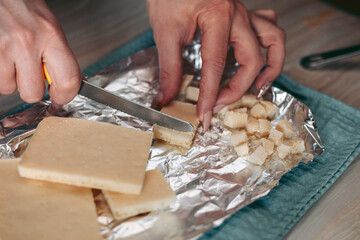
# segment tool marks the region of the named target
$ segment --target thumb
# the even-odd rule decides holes
[[[72,52],[65,39],[65,37],[58,37],[60,38],[53,39],[46,48],[43,54],[43,61],[46,65],[49,74],[52,80],[52,83],[49,89],[49,93],[52,99],[56,103],[61,104],[65,104],[71,101],[77,94],[79,90],[81,82],[81,76],[80,69],[75,57]]]

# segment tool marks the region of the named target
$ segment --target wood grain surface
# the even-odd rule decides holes
[[[287,36],[286,50],[287,50],[284,72],[297,82],[338,99],[356,108],[360,108],[360,56],[327,67],[321,70],[305,70],[300,66],[299,61],[303,56],[353,45],[360,44],[360,19],[336,9],[320,1],[310,0],[247,0],[243,2],[248,9],[267,8],[273,9],[277,12],[278,24],[285,29]],[[144,0],[123,0],[119,1],[105,0],[101,1],[91,0],[80,0],[76,1],[64,0],[48,0],[49,5],[62,25],[71,47],[75,54],[82,69],[95,62],[118,47],[150,28]],[[340,178],[326,193],[305,215],[286,236],[285,239],[360,239],[360,161],[358,157]],[[19,104],[18,95],[8,96],[0,96],[0,115]]]

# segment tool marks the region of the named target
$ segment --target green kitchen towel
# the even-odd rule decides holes
[[[326,150],[321,156],[316,156],[312,162],[307,164],[301,164],[282,177],[278,186],[271,190],[269,194],[239,211],[227,220],[219,227],[209,231],[200,239],[281,239],[288,231],[301,217],[312,204],[319,199],[349,165],[360,152],[360,111],[330,97],[296,83],[285,75],[280,75],[274,85],[288,92],[307,105],[312,111],[317,124],[319,133]],[[151,31],[147,31],[129,43],[121,47],[83,71],[83,75],[90,76],[112,64],[138,51],[155,45]]]

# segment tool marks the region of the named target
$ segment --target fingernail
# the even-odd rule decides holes
[[[162,99],[163,101],[163,96],[162,92],[159,92],[155,97],[151,105],[151,108],[158,110],[162,107],[161,105]]]
[[[268,90],[271,86],[272,84],[272,82],[268,82],[264,84],[261,88],[258,95],[257,94],[257,99],[261,98]]]
[[[207,131],[209,128],[211,121],[212,115],[212,111],[209,111],[205,113],[203,117],[203,122],[202,122],[204,129],[204,131]]]
[[[218,112],[226,106],[225,104],[218,104],[220,105],[216,105],[213,109],[213,112],[214,114]]]

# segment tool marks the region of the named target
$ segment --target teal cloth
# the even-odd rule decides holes
[[[205,240],[210,239],[281,239],[304,214],[311,205],[318,200],[343,172],[360,152],[360,111],[330,97],[296,83],[286,76],[281,74],[275,81],[274,85],[288,92],[311,108],[316,120],[320,136],[326,149],[322,155],[317,157],[309,164],[301,164],[283,176],[278,186],[271,190],[269,194],[239,211],[227,220],[220,226],[207,232],[201,239]],[[83,71],[84,76],[90,76],[104,68],[140,50],[154,45],[152,31],[147,31],[129,43],[121,47]]]

